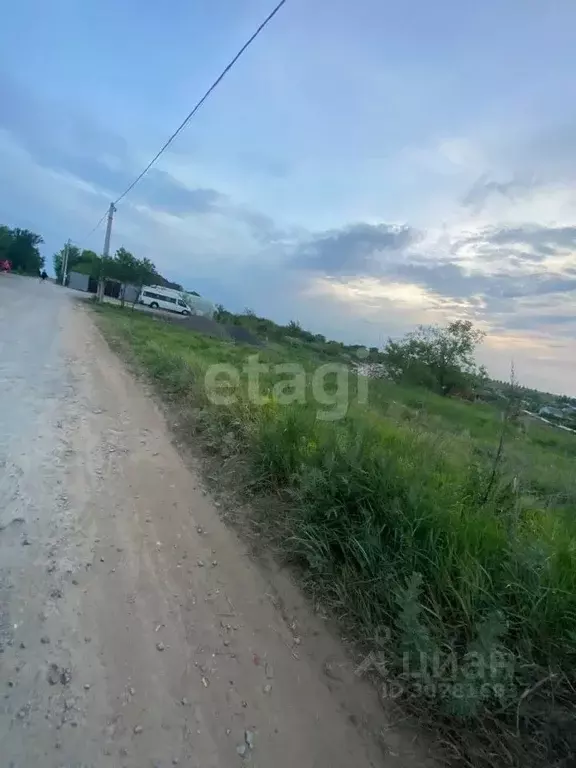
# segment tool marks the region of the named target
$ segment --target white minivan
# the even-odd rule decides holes
[[[154,309],[162,309],[186,315],[190,315],[190,308],[182,298],[180,292],[159,286],[147,286],[142,289],[139,298],[139,303]]]

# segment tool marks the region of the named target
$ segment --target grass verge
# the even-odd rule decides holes
[[[490,407],[456,403],[415,390],[410,392],[384,382],[374,382],[367,405],[358,404],[359,390],[352,375],[346,393],[349,408],[337,421],[318,420],[318,405],[312,396],[313,359],[279,347],[259,352],[259,360],[270,365],[298,361],[306,375],[306,402],[281,407],[274,393],[282,375],[268,370],[260,379],[261,401],[256,405],[242,374],[228,388],[229,404],[214,405],[204,378],[210,366],[226,363],[240,370],[254,350],[203,337],[150,317],[108,306],[94,309],[106,338],[131,356],[168,402],[194,417],[191,427],[202,432],[217,451],[240,454],[249,467],[253,494],[278,494],[285,504],[269,511],[269,524],[286,556],[299,564],[308,587],[352,627],[366,654],[362,670],[376,676],[383,697],[394,696],[435,726],[456,757],[470,765],[567,765],[576,751],[576,726],[572,715],[576,701],[576,487],[571,469],[576,451],[572,435],[557,434],[538,426],[526,433],[515,428],[506,434],[504,455],[494,460],[501,427],[500,414]]]

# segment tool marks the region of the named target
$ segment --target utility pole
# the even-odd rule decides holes
[[[98,301],[102,301],[104,296],[104,286],[105,282],[103,272],[104,260],[109,258],[111,234],[114,214],[116,210],[114,203],[110,203],[107,218],[107,223],[104,244],[104,248],[100,266],[100,270],[97,293],[97,297]]]
[[[69,254],[71,242],[69,238],[65,245],[64,252],[64,259],[62,267],[62,285],[66,286],[67,273],[68,271]]]

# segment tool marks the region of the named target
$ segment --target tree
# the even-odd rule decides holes
[[[148,259],[139,259],[123,247],[120,247],[113,257],[98,258],[98,270],[102,277],[115,280],[121,283],[120,299],[122,307],[124,305],[126,284],[133,284],[141,289],[144,284],[157,283],[160,276],[157,273],[155,265]]]
[[[136,285],[138,285],[141,289],[144,285],[159,284],[159,280],[164,280],[158,273],[155,265],[150,259],[144,258],[138,261],[138,265]]]
[[[63,274],[64,263],[66,258],[66,250],[68,247],[68,256],[67,273],[69,274],[81,260],[82,253],[79,247],[71,244],[66,245],[53,255],[53,265],[56,277],[58,283],[62,283],[64,275]]]
[[[83,249],[78,260],[74,265],[74,271],[96,278],[98,277],[100,265],[100,258],[96,252],[88,249]],[[69,266],[68,272],[71,271]]]
[[[168,280],[156,273],[156,280],[157,280],[156,284],[161,286],[167,288],[179,291],[183,291],[183,288],[181,284],[174,282]],[[191,293],[198,296],[200,295],[193,291]]]
[[[378,348],[379,347],[369,347],[367,359],[370,362],[378,362],[380,359],[380,352]]]
[[[483,371],[477,368],[474,358],[476,347],[483,339],[485,334],[475,328],[470,321],[457,320],[443,328],[435,325],[419,327],[399,341],[389,340],[382,353],[382,360],[386,374],[394,380],[427,387],[443,395],[447,395],[454,391],[468,388]]]
[[[123,307],[125,296],[126,286],[132,284],[141,290],[144,285],[158,285],[183,292],[182,286],[178,283],[170,281],[159,274],[155,265],[149,258],[140,259],[123,247],[118,248],[114,255],[105,258],[90,250],[81,250],[76,246],[70,245],[68,255],[68,272],[75,271],[98,280],[101,278],[118,281],[121,285],[120,298]],[[62,281],[66,245],[53,256],[53,263],[58,282]],[[12,232],[6,227],[0,227],[0,257],[2,257],[4,239]],[[198,297],[196,292],[191,292]]]
[[[4,225],[0,227],[0,262],[8,258],[8,252],[12,242],[12,229]]]
[[[75,271],[98,280],[100,278],[115,280],[122,284],[120,299],[124,304],[125,289],[127,284],[133,284],[140,288],[146,284],[168,284],[180,290],[182,288],[178,284],[167,281],[159,275],[154,264],[148,259],[139,259],[123,247],[119,248],[113,256],[104,258],[91,250],[81,250],[76,246],[70,245],[68,255],[68,272]],[[60,251],[53,255],[54,268],[58,281],[62,281],[66,245]],[[3,228],[0,228],[0,256],[2,252]]]
[[[86,275],[97,277],[99,268],[100,258],[94,251],[86,249],[81,250],[78,246],[69,244],[68,249],[68,262],[67,271],[68,275],[73,271]],[[53,255],[53,265],[56,276],[58,282],[62,283],[66,246],[65,244],[58,252]]]
[[[29,230],[17,228],[11,229],[6,226],[0,226],[0,258],[9,260],[15,271],[38,274],[44,266],[44,258],[40,255],[39,247],[43,242],[43,237]]]
[[[101,271],[102,277],[119,281],[122,285],[120,295],[121,305],[124,306],[125,293],[126,285],[131,284],[137,286],[140,290],[146,284],[159,284],[163,279],[158,273],[153,262],[147,258],[139,259],[123,247],[116,251],[115,256],[97,260],[101,263]]]
[[[116,252],[114,257],[106,260],[103,271],[103,276],[118,280],[121,284],[120,298],[122,307],[124,305],[126,284],[131,283],[137,284],[140,278],[141,264],[133,255],[122,246]]]
[[[136,257],[122,246],[115,253],[113,261],[120,280],[128,281],[137,274],[138,266],[138,261]]]

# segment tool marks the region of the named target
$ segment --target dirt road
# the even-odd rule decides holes
[[[373,690],[354,675],[339,646],[316,617],[310,615],[293,588],[264,573],[221,520],[197,473],[186,465],[174,447],[163,416],[100,338],[86,309],[75,304],[66,290],[11,276],[0,283],[0,383],[0,761],[3,768],[191,767],[334,768],[422,765],[411,757],[411,743],[387,726]]]

